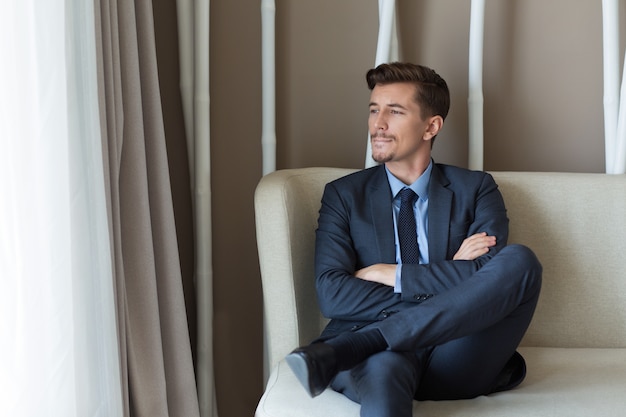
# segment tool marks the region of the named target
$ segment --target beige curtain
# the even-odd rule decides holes
[[[202,417],[217,417],[217,405],[214,378],[213,345],[213,289],[211,179],[209,81],[209,28],[210,0],[176,0],[176,8],[180,57],[180,89],[186,129],[192,187],[194,200],[195,240],[195,277],[197,300],[197,355],[196,368],[200,413]]]
[[[95,0],[98,47],[100,100],[109,219],[114,268],[123,391],[126,416],[177,416],[193,417],[199,415],[199,410],[185,300],[185,288],[181,266],[164,124],[159,85],[152,4],[142,0]]]

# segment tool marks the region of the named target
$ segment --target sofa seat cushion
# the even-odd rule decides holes
[[[468,400],[436,402],[432,401],[414,402],[414,415],[422,417],[437,417],[450,416],[461,417],[490,416],[549,417],[553,416],[574,417],[593,417],[625,415],[626,411],[626,349],[521,347],[520,351],[527,361],[528,370],[526,380],[514,390]],[[309,398],[283,360],[270,375],[265,393],[257,408],[256,417],[359,417],[359,405],[329,389],[314,399]]]

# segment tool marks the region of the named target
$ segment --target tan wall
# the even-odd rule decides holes
[[[488,0],[485,35],[485,168],[491,170],[569,171],[604,172],[602,83],[601,2],[594,0]],[[262,347],[261,292],[255,242],[252,199],[254,188],[261,175],[261,151],[260,0],[211,0],[211,116],[215,306],[215,346],[218,404],[221,417],[251,416],[262,389],[261,352]],[[278,168],[313,166],[362,167],[365,150],[368,93],[363,74],[374,62],[378,20],[376,0],[277,0],[277,100]],[[469,0],[398,0],[402,58],[434,67],[448,82],[452,91],[452,110],[434,148],[436,161],[467,166],[467,76],[469,15]]]

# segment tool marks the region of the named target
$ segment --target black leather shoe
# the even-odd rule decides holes
[[[332,380],[338,373],[335,352],[333,348],[329,345],[324,343],[315,343],[310,345],[296,349],[285,358],[287,363],[306,390],[311,397],[315,397],[322,393],[330,384]]]

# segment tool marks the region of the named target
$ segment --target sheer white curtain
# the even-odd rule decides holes
[[[3,3],[0,22],[0,208],[0,341],[0,416],[117,416],[122,414],[118,352],[108,231],[106,219],[100,133],[97,105],[93,3],[81,0],[22,0]]]
[[[196,373],[198,388],[198,397],[201,417],[217,417],[217,409],[214,380],[213,339],[212,242],[210,168],[209,57],[209,22],[210,0],[177,0],[180,56],[181,92],[186,130],[193,192],[196,256],[195,278],[198,310],[198,341]]]

